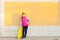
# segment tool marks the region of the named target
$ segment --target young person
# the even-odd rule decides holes
[[[21,17],[21,21],[22,29],[22,37],[20,38],[25,38],[27,34],[28,24],[29,26],[29,20],[24,12],[23,12]]]

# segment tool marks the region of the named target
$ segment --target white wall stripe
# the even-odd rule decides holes
[[[60,0],[57,1],[60,2]]]
[[[59,0],[4,0],[7,2],[57,2]]]
[[[29,25],[28,30],[27,36],[60,36],[60,26],[30,26]],[[2,29],[4,29],[4,34],[3,32],[2,36],[15,36],[16,37],[17,36],[17,32],[18,26],[4,26],[6,27]]]
[[[4,0],[0,0],[0,37],[3,32],[4,22]]]

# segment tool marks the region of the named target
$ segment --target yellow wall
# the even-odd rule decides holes
[[[60,26],[60,2],[58,2],[58,14],[59,22],[58,22]]]
[[[44,25],[42,26],[51,25],[49,26],[53,25],[56,26],[54,25],[58,25],[58,11],[57,7],[58,7],[56,2],[5,2],[4,5],[4,25],[7,26],[18,26],[19,24],[19,19],[20,17],[22,12],[25,12],[30,19],[30,25],[33,26],[39,26]]]

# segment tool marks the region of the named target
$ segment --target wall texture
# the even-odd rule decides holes
[[[59,22],[58,19],[59,21],[58,16],[58,10],[57,6],[58,8],[58,3],[56,2],[5,2],[4,5],[4,11],[5,9],[4,14],[4,25],[7,26],[18,26],[19,24],[19,20],[22,12],[25,12],[26,14],[30,19],[30,25],[33,26],[53,26],[51,25],[55,26],[60,24],[57,23]],[[8,23],[7,24],[7,22],[8,22]]]
[[[60,36],[60,25],[59,27],[60,23],[60,13],[59,9],[60,11],[59,5],[60,7],[60,3],[57,2],[60,0],[32,0],[34,1],[30,0],[21,0],[23,1],[19,0],[4,0],[5,1],[3,5],[3,0],[2,0],[1,0],[0,5],[0,36],[12,36],[16,37],[17,33],[17,31],[19,23],[19,17],[21,16],[20,12],[21,14],[24,10],[25,11],[27,15],[30,19],[31,22],[29,28],[28,27],[28,32],[27,36]],[[12,3],[12,1],[13,1],[13,2]],[[22,4],[22,2],[23,2],[23,3]],[[38,4],[38,5],[37,6],[37,4]],[[25,7],[24,8],[24,6],[25,6]]]

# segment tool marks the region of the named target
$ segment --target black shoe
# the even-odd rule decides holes
[[[21,39],[24,38],[26,37],[21,37]]]
[[[23,37],[26,38],[26,36]]]

